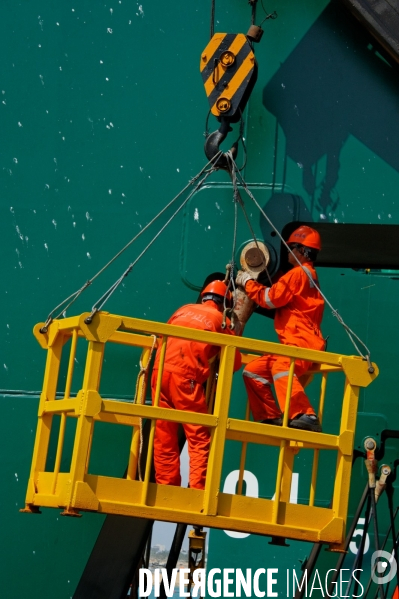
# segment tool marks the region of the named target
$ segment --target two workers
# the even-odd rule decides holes
[[[292,233],[287,242],[291,251],[288,258],[292,268],[269,287],[259,284],[250,273],[239,271],[235,283],[244,288],[246,295],[261,307],[275,311],[274,324],[279,339],[282,344],[324,351],[325,345],[320,329],[324,306],[324,301],[318,290],[317,275],[313,265],[322,244],[318,232],[307,226],[301,226]],[[191,411],[204,414],[208,412],[203,385],[210,373],[209,360],[218,354],[219,348],[213,345],[174,338],[168,338],[159,406]],[[255,421],[281,426],[285,403],[290,363],[290,359],[283,356],[263,355],[249,363],[243,373],[252,415]],[[233,334],[227,321],[227,326],[222,327],[224,305],[231,300],[230,291],[222,281],[215,281],[202,290],[202,304],[190,304],[182,307],[173,314],[167,323],[198,329],[228,334]],[[180,485],[180,456],[177,433],[178,423],[157,420],[154,447],[154,460],[157,484]],[[301,385],[300,378],[310,367],[312,363],[297,359],[295,365],[290,406],[289,427],[321,432],[321,425]],[[189,479],[191,488],[204,489],[210,441],[209,429],[203,426],[183,424],[188,444],[190,463]],[[152,380],[152,389],[154,398],[158,372],[159,354],[158,349]],[[241,367],[241,357],[237,350],[234,367],[234,372]],[[271,387],[274,383],[278,404],[274,399]]]

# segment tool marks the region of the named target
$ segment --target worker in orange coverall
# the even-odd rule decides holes
[[[292,233],[287,242],[292,252],[288,256],[288,261],[294,267],[281,277],[270,287],[266,287],[255,281],[250,273],[239,271],[235,282],[244,288],[247,296],[263,308],[275,309],[274,325],[279,339],[282,344],[317,350],[325,350],[325,343],[320,330],[324,307],[324,300],[315,285],[319,286],[313,263],[321,246],[320,234],[309,226],[301,226]],[[286,356],[264,355],[249,363],[243,373],[251,410],[255,421],[281,426],[285,406],[290,360]],[[321,426],[299,380],[301,376],[310,368],[312,362],[296,359],[290,406],[289,427],[321,432]],[[273,382],[279,406],[275,402],[271,388]]]
[[[204,414],[208,413],[203,385],[210,373],[209,361],[219,353],[220,348],[209,344],[175,338],[168,338],[160,396],[159,407],[190,411]],[[234,334],[230,327],[230,322],[226,318],[226,327],[222,330],[224,299],[231,302],[231,294],[223,281],[213,281],[201,292],[202,303],[185,305],[176,311],[168,321],[169,324],[226,334]],[[178,423],[158,420],[156,424],[154,447],[154,461],[157,483],[177,486],[181,485],[180,464],[180,453],[178,443]],[[208,427],[192,424],[183,424],[187,441],[190,462],[189,475],[189,484],[191,488],[204,489],[210,443],[210,433]],[[158,348],[152,378],[152,395],[154,401],[160,355]],[[241,367],[241,355],[237,349],[235,358],[234,371]]]

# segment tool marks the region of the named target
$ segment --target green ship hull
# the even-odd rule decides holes
[[[209,3],[160,2],[63,3],[34,0],[4,5],[2,24],[1,130],[1,217],[3,252],[2,357],[0,390],[4,411],[2,420],[1,567],[2,596],[8,599],[69,599],[74,593],[105,518],[89,513],[78,519],[62,518],[56,510],[43,510],[42,515],[22,515],[31,459],[45,356],[31,333],[34,323],[45,320],[50,310],[89,279],[160,211],[206,163],[203,147],[208,106],[199,71],[200,54],[209,40]],[[243,174],[255,197],[279,230],[296,221],[323,224],[330,243],[329,259],[317,269],[324,294],[370,349],[381,373],[375,384],[361,392],[355,448],[363,452],[363,439],[369,435],[379,441],[384,430],[398,430],[397,389],[399,262],[377,227],[399,225],[398,83],[395,62],[343,5],[323,0],[280,0],[264,7],[279,17],[264,21],[264,37],[255,47],[259,75],[244,116],[247,159]],[[223,271],[232,251],[234,217],[232,187],[226,171],[213,175],[150,249],[106,305],[109,312],[164,322],[179,305],[196,301],[199,289],[210,272]],[[278,547],[265,537],[210,530],[207,568],[278,568],[278,597],[292,596],[292,569],[299,576],[313,545],[292,540]],[[99,423],[91,468],[104,474],[123,476],[130,431]],[[270,499],[274,492],[277,448],[249,446],[245,468],[251,475],[245,491]],[[101,390],[117,398],[131,398],[137,373],[137,354],[114,348],[106,357],[108,374]],[[150,241],[154,233],[147,233],[89,287],[67,314],[87,312]],[[250,24],[250,8],[244,0],[217,0],[215,31],[246,33]],[[297,456],[291,501],[308,503],[312,458],[304,451]],[[322,331],[329,336],[329,351],[351,354],[356,352],[330,310],[326,309]],[[254,232],[271,247],[274,270],[279,267],[280,241],[252,205],[247,204]],[[334,458],[327,457],[321,464],[315,505],[329,506],[335,470]],[[336,386],[329,391],[324,418],[324,430],[337,434],[343,393]],[[349,513],[353,517],[368,477],[362,457],[353,468]],[[234,472],[239,466],[239,445],[226,446],[222,480],[226,491],[234,492]],[[276,340],[272,321],[254,313],[244,330],[247,337]],[[245,417],[245,390],[242,381],[236,381],[232,405],[233,417]],[[380,544],[389,526],[388,499],[384,495],[379,502]],[[322,550],[316,567],[323,576],[336,563],[337,555]],[[385,445],[384,462],[393,468],[399,452],[398,441],[391,438]],[[359,525],[342,568],[351,568],[361,537]],[[368,580],[374,537],[370,529],[362,579]],[[237,248],[252,240],[244,219],[237,230]],[[375,225],[365,240],[363,228],[353,228],[350,241],[339,225]],[[211,132],[220,126],[212,115],[208,121]],[[291,571],[291,592],[287,594],[286,570]],[[83,364],[78,354],[75,367],[78,379]],[[257,22],[267,16],[258,4]],[[54,464],[56,439],[48,463]],[[67,443],[72,444],[73,430],[67,430]],[[314,590],[311,597],[323,597],[322,591]]]

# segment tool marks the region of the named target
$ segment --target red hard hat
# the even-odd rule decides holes
[[[216,280],[210,283],[205,287],[201,293],[201,297],[207,294],[213,294],[218,295],[222,297],[226,297],[227,301],[231,301],[231,292],[227,288],[226,284],[222,281]]]
[[[302,225],[294,231],[291,234],[287,241],[287,244],[294,243],[298,243],[307,247],[313,248],[320,251],[321,249],[321,238],[318,232],[314,229],[306,225]]]

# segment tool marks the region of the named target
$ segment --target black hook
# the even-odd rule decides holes
[[[221,117],[221,125],[219,129],[207,136],[204,148],[205,153],[209,161],[213,161],[215,157],[220,151],[220,145],[224,140],[229,132],[232,130],[229,119]],[[215,167],[230,171],[226,153],[222,153],[213,163]],[[235,159],[238,149],[238,141],[236,141],[230,149],[232,156]]]

